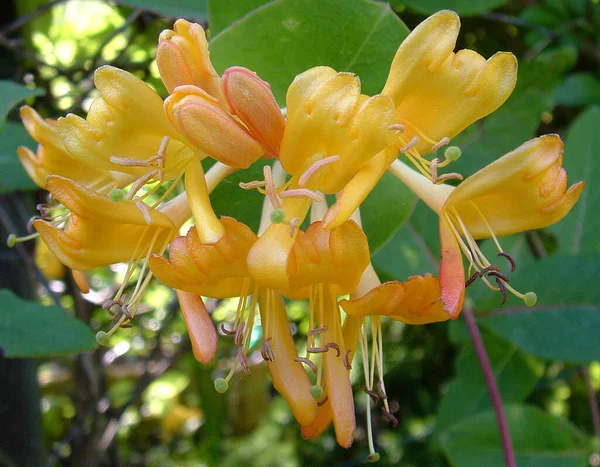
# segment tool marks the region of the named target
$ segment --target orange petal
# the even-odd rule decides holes
[[[439,279],[442,299],[446,313],[453,319],[456,319],[460,313],[464,302],[465,286],[465,278],[464,269],[460,247],[448,222],[444,217],[443,211],[440,220],[441,260],[439,274]]]
[[[217,332],[201,298],[197,295],[182,291],[176,289],[176,293],[186,325],[192,346],[193,354],[196,360],[204,364],[210,363],[215,358],[217,347]]]

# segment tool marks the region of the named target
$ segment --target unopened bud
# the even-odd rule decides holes
[[[169,92],[172,93],[176,87],[184,85],[193,85],[199,87],[218,100],[222,108],[226,109],[227,104],[224,99],[220,78],[214,69],[210,60],[205,32],[200,25],[181,19],[174,23],[174,30],[166,30],[161,33],[157,50],[157,63],[162,80]]]
[[[259,78],[255,73],[245,68],[236,66],[228,69],[223,74],[223,87],[226,99],[233,113],[246,125],[253,136],[269,154],[278,157],[285,126],[284,118],[268,83]]]
[[[218,106],[218,101],[201,89],[193,86],[180,86],[165,102],[165,110],[170,120],[177,130],[193,145],[205,153],[222,163],[237,168],[247,168],[265,153],[263,148],[227,113]]]

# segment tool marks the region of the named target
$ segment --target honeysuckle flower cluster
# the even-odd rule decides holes
[[[393,425],[398,424],[388,403],[384,380],[381,315],[413,325],[456,319],[462,310],[466,286],[478,279],[504,296],[511,292],[531,306],[536,302],[534,292],[521,293],[509,283],[508,271],[517,266],[503,249],[497,237],[547,226],[564,218],[579,198],[585,183],[580,181],[567,189],[567,176],[562,166],[563,146],[559,136],[549,135],[531,140],[455,186],[444,184],[449,179],[462,180],[461,174],[442,171],[461,155],[459,147],[447,147],[444,161],[428,156],[447,144],[467,126],[497,109],[510,95],[517,80],[517,63],[513,54],[500,52],[487,60],[471,50],[454,51],[460,23],[456,13],[444,10],[423,21],[399,47],[380,95],[362,95],[359,76],[320,65],[298,75],[287,90],[285,118],[267,83],[247,68],[234,66],[219,76],[211,64],[205,32],[199,25],[182,20],[160,35],[157,56],[158,69],[169,95],[165,100],[132,74],[107,65],[97,70],[94,81],[99,94],[85,119],[71,114],[56,121],[42,119],[30,106],[20,109],[24,125],[39,144],[37,153],[21,147],[17,155],[33,180],[52,195],[30,224],[56,257],[73,272],[84,292],[87,288],[84,271],[120,262],[129,263],[121,288],[103,307],[116,319],[113,329],[98,332],[98,342],[106,346],[116,329],[132,325],[143,294],[153,276],[175,289],[197,361],[206,364],[216,359],[218,333],[204,305],[204,297],[223,298],[240,297],[234,322],[220,330],[233,339],[238,353],[227,377],[215,379],[216,391],[225,392],[238,366],[251,373],[252,332],[260,317],[263,340],[258,350],[268,365],[275,388],[287,400],[305,438],[317,437],[333,422],[338,443],[346,448],[352,445],[356,423],[350,373],[358,346],[361,350],[368,408],[377,403]],[[387,170],[438,214],[442,256],[440,270],[382,284],[370,262],[368,243],[361,226],[360,205]],[[263,165],[263,179],[240,183],[239,197],[254,189],[265,195],[258,233],[232,217],[217,217],[208,196],[224,178],[253,164]],[[303,352],[298,354],[286,312],[286,298],[309,300],[309,327]],[[476,240],[492,237],[505,267],[485,257]],[[372,462],[378,458],[372,441],[370,414],[367,421]],[[137,281],[130,297],[123,292],[137,270]],[[201,161],[207,157],[216,161],[205,174]],[[181,227],[192,217],[195,225],[180,236]],[[327,205],[326,194],[336,194],[336,203]],[[173,195],[182,177],[186,190]]]

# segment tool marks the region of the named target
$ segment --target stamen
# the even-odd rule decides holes
[[[405,125],[397,123],[393,124],[388,127],[388,130],[392,131],[396,130],[397,131],[403,132],[405,129]]]
[[[144,160],[129,158],[125,158],[114,156],[110,156],[109,161],[116,164],[131,167],[147,167],[151,166],[151,162],[155,159],[151,158]]]
[[[505,282],[509,282],[510,281],[508,277],[498,271],[491,271],[486,274],[489,276],[493,276],[500,279]]]
[[[150,212],[150,208],[144,203],[141,201],[139,201],[135,203],[137,208],[140,210],[145,219],[146,223],[150,225],[152,222],[152,217]]]
[[[226,335],[232,335],[236,334],[237,330],[235,328],[231,330],[228,330],[225,326],[223,322],[220,327],[221,331]]]
[[[515,272],[516,268],[516,263],[512,257],[512,256],[505,252],[502,251],[497,254],[498,257],[503,257],[507,259],[510,262],[511,266],[511,272]]]
[[[264,360],[267,361],[273,362],[274,360],[274,355],[270,346],[269,341],[273,338],[269,337],[264,342],[263,341],[261,354]]]
[[[386,400],[387,398],[387,394],[386,396],[385,390],[383,386],[382,381],[378,381],[377,384],[377,392],[379,396],[382,400]]]
[[[294,217],[290,222],[289,226],[290,230],[290,237],[294,237],[293,236],[300,222],[300,217]]]
[[[340,157],[337,155],[326,157],[313,163],[301,176],[298,181],[298,187],[304,187],[312,176],[321,168],[327,165],[331,164],[340,160]]]
[[[365,393],[367,393],[375,405],[378,403],[379,399],[379,395],[375,392],[367,388],[367,386],[366,385],[363,389]]]
[[[145,174],[137,179],[132,185],[129,191],[125,197],[128,200],[132,200],[139,190],[150,180],[159,172],[156,169]]]
[[[477,271],[473,273],[465,283],[465,288],[469,287],[476,279],[480,277],[479,275],[479,271]]]
[[[439,142],[432,146],[432,151],[436,151],[442,147],[450,143],[450,138],[448,137],[443,137]]]
[[[287,190],[279,194],[279,198],[286,198],[290,197],[301,198],[306,197],[318,202],[322,202],[323,198],[318,194],[314,191],[306,188],[299,188]]]
[[[398,421],[394,415],[393,415],[383,407],[381,407],[381,410],[384,416],[391,422],[392,426],[392,428],[396,428],[398,425]]]
[[[325,347],[334,349],[338,352],[337,353],[336,357],[340,357],[341,353],[339,345],[334,342],[330,342],[325,344]]]
[[[324,399],[318,402],[317,401],[317,406],[320,407],[324,405],[328,400],[328,396],[327,395]]]
[[[461,181],[465,178],[461,174],[457,173],[448,173],[437,177],[435,181],[433,182],[436,184],[440,184],[446,181],[451,179],[455,179]]]
[[[414,136],[410,141],[410,142],[401,148],[399,152],[404,153],[418,144],[420,140],[418,136]]]
[[[314,347],[308,348],[306,349],[307,353],[323,353],[328,352],[329,348],[329,347],[325,346],[327,347]]]
[[[507,292],[505,284],[499,277],[496,277],[496,282],[502,294],[503,298],[502,302],[500,303],[503,305],[506,303],[507,299]]]
[[[263,181],[257,180],[256,181],[246,182],[241,182],[239,183],[239,187],[246,190],[250,190],[265,186],[267,182]]]
[[[350,350],[346,350],[344,353],[343,358],[343,362],[345,367],[348,371],[352,370],[352,366],[349,360],[349,358]]]
[[[318,370],[317,366],[310,360],[307,358],[301,357],[297,357],[293,360],[296,362],[303,363],[310,367],[312,371],[316,374],[317,374]]]
[[[240,363],[246,375],[251,375],[251,372],[248,366],[247,360],[242,349],[240,349],[238,353]]]
[[[240,323],[236,329],[236,331],[234,341],[235,345],[239,347],[240,346],[242,345],[244,333],[245,323],[243,322],[241,323]]]
[[[328,331],[328,327],[326,324],[325,326],[309,330],[306,334],[307,336],[311,336],[322,333]]]
[[[267,195],[274,209],[278,209],[282,207],[281,203],[277,194],[275,185],[273,179],[271,168],[269,165],[265,165],[263,169],[263,173],[265,181],[265,186],[267,193]]]

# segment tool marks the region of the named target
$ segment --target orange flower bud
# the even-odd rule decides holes
[[[200,25],[181,19],[174,23],[174,30],[166,30],[161,33],[157,50],[157,63],[162,80],[169,92],[172,93],[176,87],[184,85],[193,85],[199,87],[218,100],[222,108],[226,110],[226,103],[224,99],[220,78],[214,69],[210,60],[205,32]]]
[[[285,125],[285,121],[268,83],[259,78],[257,74],[245,68],[237,66],[227,69],[223,74],[223,87],[226,99],[233,113],[246,125],[250,132],[266,151],[272,155],[278,158]]]
[[[165,102],[165,110],[171,122],[180,133],[194,146],[215,159],[229,166],[239,168],[247,168],[264,154],[264,150],[247,132],[236,120],[220,108],[216,99],[200,88],[190,85],[177,87],[174,92]]]

